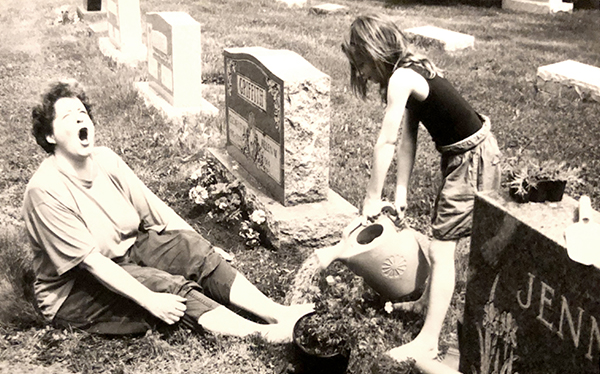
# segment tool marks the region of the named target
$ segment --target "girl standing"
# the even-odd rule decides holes
[[[395,23],[383,16],[359,16],[351,25],[349,38],[341,46],[351,66],[351,86],[358,97],[366,98],[368,80],[379,84],[382,101],[386,104],[384,118],[374,149],[373,168],[363,204],[363,215],[369,217],[377,215],[382,209],[381,195],[385,179],[399,139],[397,154],[397,176],[395,194],[395,206],[398,213],[403,215],[407,205],[407,190],[416,155],[418,126],[420,122],[425,126],[441,155],[441,168],[443,179],[437,195],[432,221],[433,239],[427,254],[432,266],[428,292],[422,297],[427,303],[427,311],[423,328],[416,338],[408,344],[392,349],[388,354],[400,362],[410,357],[417,359],[434,359],[438,353],[438,340],[454,289],[455,279],[454,254],[458,239],[471,235],[474,196],[477,191],[498,188],[500,183],[500,153],[496,140],[490,131],[490,122],[488,118],[476,112],[428,59],[414,54],[409,50],[406,38]]]

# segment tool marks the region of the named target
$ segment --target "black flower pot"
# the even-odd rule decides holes
[[[510,194],[516,201],[521,203],[530,202],[542,202],[546,201],[555,202],[561,201],[566,187],[566,181],[558,180],[543,180],[538,182],[535,186],[526,186],[527,194],[525,195],[520,195],[516,194],[516,189],[512,188],[510,190]]]
[[[317,347],[310,347],[304,346],[301,340],[302,330],[304,323],[308,321],[315,313],[313,312],[301,317],[296,323],[294,327],[293,336],[296,357],[298,362],[297,373],[310,374],[342,374],[346,372],[348,366],[350,354],[350,349],[343,344],[336,348],[333,353],[328,353],[324,354],[320,353]]]

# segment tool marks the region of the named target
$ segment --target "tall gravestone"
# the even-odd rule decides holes
[[[268,189],[275,198],[284,206],[326,200],[329,186],[330,77],[317,69],[298,54],[285,50],[271,50],[260,47],[225,49],[225,73],[227,136],[228,152]]]
[[[170,117],[179,118],[187,114],[205,113],[212,114],[217,114],[219,110],[202,98],[201,26],[188,14],[184,12],[152,12],[146,14],[148,57],[147,55],[148,71],[148,82],[138,82],[136,86],[147,102],[160,109]]]
[[[464,320],[460,343],[461,358],[460,367],[462,373],[532,373],[600,373],[599,359],[600,350],[600,269],[573,261],[568,257],[564,236],[565,229],[575,223],[577,202],[566,195],[560,203],[540,203],[518,204],[499,192],[487,192],[477,195],[475,203]],[[594,220],[599,221],[600,215],[594,211]],[[600,255],[600,241],[597,248]]]
[[[99,39],[99,44],[101,52],[106,55],[111,57],[120,62],[133,64],[146,59],[146,48],[142,41],[142,27],[139,0],[107,0],[107,25],[108,37]]]

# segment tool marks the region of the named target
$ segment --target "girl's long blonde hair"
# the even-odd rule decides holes
[[[350,63],[351,73],[351,85],[354,92],[362,98],[366,98],[367,90],[367,80],[361,73],[359,68],[363,64],[370,64],[376,75],[375,79],[380,86],[380,91],[383,102],[387,101],[387,88],[389,79],[394,71],[398,68],[404,68],[414,65],[420,66],[428,72],[427,78],[431,79],[441,74],[438,68],[429,60],[425,57],[414,54],[409,48],[409,44],[404,34],[392,20],[380,15],[364,15],[356,18],[351,25],[349,38],[341,46]]]

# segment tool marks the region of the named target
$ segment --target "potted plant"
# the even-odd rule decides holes
[[[581,167],[572,167],[567,165],[566,162],[558,162],[554,160],[539,161],[534,158],[521,156],[514,162],[508,166],[508,184],[510,196],[514,198],[517,202],[523,203],[528,202],[561,201],[566,187],[568,183],[580,183],[579,175],[581,171]]]
[[[349,347],[354,343],[352,335],[352,324],[347,322],[353,317],[355,311],[355,304],[351,298],[342,296],[358,291],[356,287],[341,281],[341,278],[329,276],[326,281],[328,285],[324,287],[324,292],[315,296],[313,300],[315,304],[315,311],[299,319],[294,328],[293,337],[301,364],[300,373],[323,373],[340,374],[345,373],[348,366],[351,348]]]

